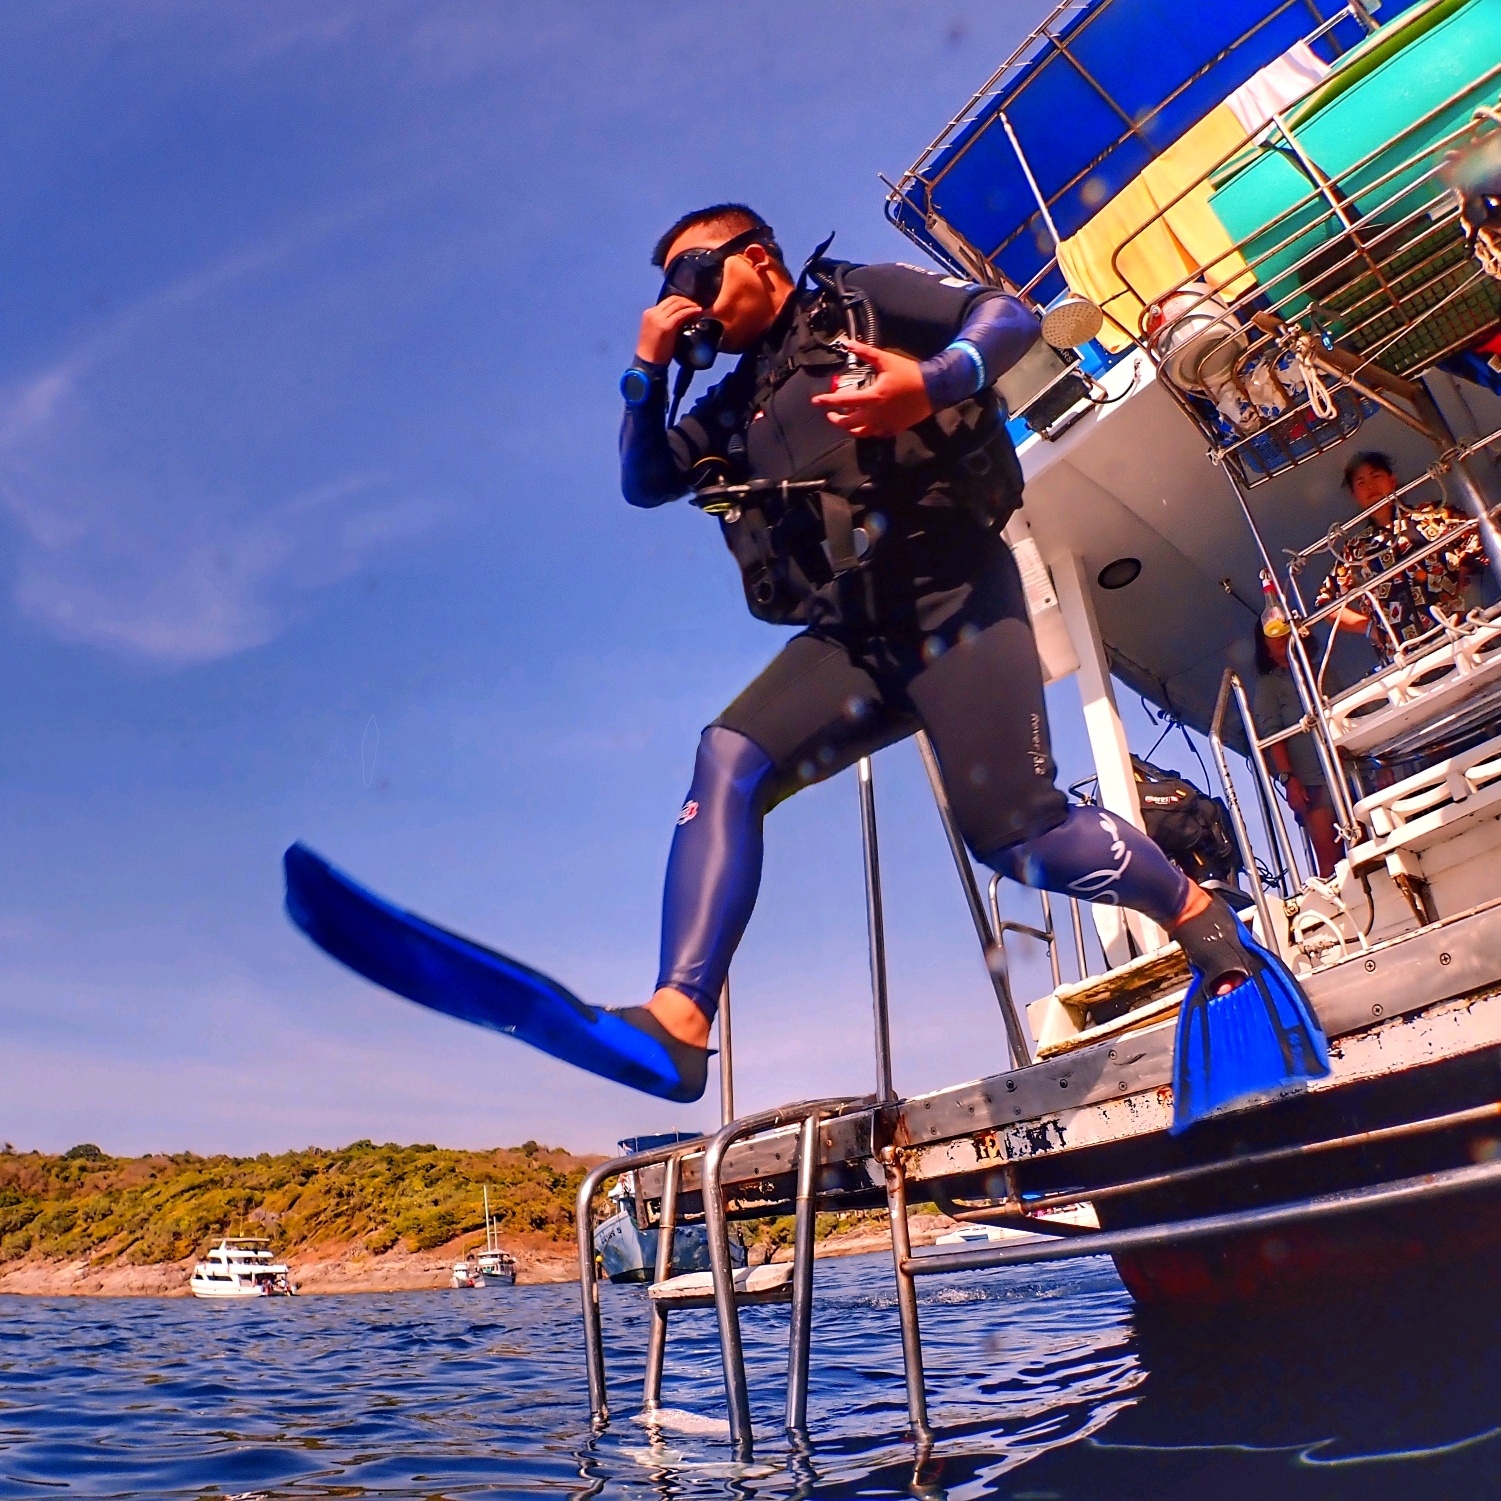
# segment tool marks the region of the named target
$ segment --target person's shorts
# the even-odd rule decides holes
[[[1328,787],[1323,782],[1303,785],[1308,796],[1309,803],[1307,811],[1322,809],[1332,811],[1332,800]]]

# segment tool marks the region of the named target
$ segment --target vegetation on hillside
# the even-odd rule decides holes
[[[246,1158],[181,1154],[115,1159],[88,1142],[59,1155],[0,1152],[0,1261],[26,1256],[153,1264],[202,1253],[218,1235],[267,1235],[279,1255],[326,1243],[360,1243],[377,1255],[399,1246],[415,1251],[433,1248],[483,1227],[481,1187],[489,1184],[491,1208],[503,1234],[531,1232],[549,1240],[568,1241],[574,1234],[574,1198],[591,1161],[529,1142],[519,1148],[474,1152],[360,1141],[339,1150],[315,1149]]]

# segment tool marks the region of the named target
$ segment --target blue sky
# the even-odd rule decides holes
[[[280,914],[279,852],[299,836],[397,901],[529,960],[603,1005],[643,1000],[655,973],[660,875],[699,730],[778,647],[778,632],[749,619],[715,528],[685,507],[635,513],[615,488],[616,381],[656,282],[645,254],[681,209],[725,196],[757,203],[795,255],[837,226],[841,253],[861,260],[914,258],[882,218],[878,173],[904,168],[1044,8],[1020,3],[540,7],[492,3],[36,4],[0,13],[0,508],[0,820],[0,1015],[10,1060],[0,1135],[21,1147],[252,1152],[367,1137],[474,1145],[534,1139],[595,1151],[630,1131],[709,1125],[715,1108],[664,1106],[398,1000],[344,973],[302,941]],[[735,972],[740,1105],[870,1087],[868,1000],[855,792],[850,776],[802,795],[773,817],[762,904]],[[913,1091],[1001,1067],[1001,1028],[911,746],[879,758],[899,1085]],[[1077,775],[1083,757],[1071,688],[1056,696],[1059,758]]]

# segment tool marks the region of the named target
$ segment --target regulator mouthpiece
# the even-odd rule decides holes
[[[692,320],[679,331],[673,356],[679,364],[690,370],[704,370],[710,368],[717,358],[724,333],[724,324],[716,318],[704,316]]]

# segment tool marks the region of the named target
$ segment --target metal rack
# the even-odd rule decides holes
[[[1316,162],[1294,124],[1303,100],[1277,113],[1255,139],[1216,162],[1117,248],[1111,262],[1116,276],[1160,319],[1142,338],[1164,386],[1209,441],[1212,454],[1246,490],[1343,442],[1373,411],[1386,409],[1452,455],[1459,446],[1443,417],[1412,380],[1501,323],[1501,283],[1486,274],[1467,247],[1458,198],[1444,177],[1449,153],[1483,144],[1500,130],[1492,106],[1501,72],[1498,64],[1340,172],[1328,174]],[[1309,184],[1307,192],[1208,262],[1197,264],[1170,291],[1132,283],[1129,251],[1189,197],[1269,153],[1293,164]],[[1468,107],[1474,114],[1431,140],[1435,124]],[[1253,381],[1276,398],[1259,410],[1249,394]],[[1235,422],[1220,409],[1226,400],[1238,409]]]

